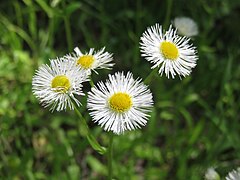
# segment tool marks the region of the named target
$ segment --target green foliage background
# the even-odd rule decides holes
[[[199,56],[198,64],[190,76],[181,80],[177,78],[173,80],[165,77],[155,76],[149,86],[153,93],[155,105],[147,126],[140,130],[129,132],[115,138],[113,172],[115,179],[121,180],[156,179],[203,179],[206,169],[213,166],[222,177],[226,176],[227,172],[240,166],[240,145],[239,141],[240,131],[239,95],[240,85],[239,45],[240,39],[239,33],[240,1],[234,0],[200,0],[196,1],[180,0],[176,1],[166,0],[159,1],[127,0],[118,1],[68,0],[11,0],[0,2],[0,175],[1,179],[106,179],[107,172],[106,158],[93,151],[86,140],[78,133],[81,128],[74,112],[50,112],[39,105],[31,90],[32,77],[38,66],[44,63],[49,63],[49,59],[62,56],[70,52],[77,46],[86,52],[91,47],[98,49],[106,45],[107,51],[114,53],[114,60],[116,64],[112,71],[100,70],[99,75],[93,74],[94,82],[107,79],[107,74],[116,71],[132,71],[135,77],[146,78],[151,71],[149,62],[140,57],[139,44],[140,37],[147,27],[157,23],[163,24],[165,20],[170,24],[172,19],[177,16],[187,16],[192,18],[198,23],[200,33],[192,42],[197,47]],[[102,145],[108,146],[108,134],[92,122],[85,107],[86,97],[81,100],[83,106],[79,109],[85,116],[92,131]],[[90,89],[89,85],[85,84],[84,93]]]

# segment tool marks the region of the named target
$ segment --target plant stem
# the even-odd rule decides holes
[[[86,121],[84,117],[82,115],[78,110],[75,104],[74,103],[74,108],[76,113],[79,117],[81,121],[81,125],[84,127],[82,129],[86,130],[85,131],[80,133],[82,136],[86,137],[89,143],[95,151],[96,150],[100,155],[101,153],[101,155],[106,153],[106,148],[102,146],[98,143],[96,139],[91,133],[88,126]],[[79,129],[78,130],[79,132]]]
[[[89,82],[91,87],[95,86],[94,85],[94,83],[91,76],[90,77],[90,81]]]
[[[73,47],[73,44],[71,31],[70,27],[69,18],[68,16],[64,16],[64,22],[66,34],[67,42],[68,46],[68,50],[71,51],[72,51]]]
[[[113,134],[111,131],[109,134],[109,139],[108,154],[108,180],[112,180],[112,161],[113,147]]]
[[[172,4],[173,1],[171,0],[167,0],[167,7],[166,8],[167,10],[165,18],[163,27],[164,27],[165,30],[169,24],[170,16],[171,16]]]
[[[153,69],[149,75],[145,78],[144,83],[149,84],[151,81],[153,77],[156,73],[158,69],[159,68],[154,68],[156,69]]]

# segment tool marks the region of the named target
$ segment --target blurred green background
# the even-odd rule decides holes
[[[173,80],[156,75],[149,86],[154,96],[154,108],[147,126],[140,130],[128,132],[123,135],[115,137],[113,172],[115,179],[123,180],[194,179],[204,179],[204,174],[209,167],[215,167],[217,172],[223,177],[232,169],[240,166],[240,107],[239,103],[240,75],[239,55],[240,29],[240,1],[234,0],[200,0],[196,1],[180,0],[176,1],[166,0],[153,0],[149,1],[137,0],[107,1],[79,0],[10,0],[0,2],[0,179],[106,179],[107,172],[106,157],[100,155],[93,151],[86,139],[82,138],[78,132],[80,127],[74,112],[56,112],[52,113],[42,107],[32,93],[31,86],[32,76],[40,64],[48,63],[50,59],[62,56],[73,51],[76,46],[86,52],[91,47],[98,49],[106,45],[106,50],[114,54],[115,67],[112,71],[106,70],[99,70],[99,75],[93,74],[94,82],[107,79],[107,74],[117,71],[132,71],[135,78],[140,77],[144,79],[151,71],[149,62],[140,57],[139,43],[140,37],[147,27],[159,23],[170,23],[176,16],[186,16],[195,20],[199,27],[199,35],[191,41],[197,47],[199,56],[198,64],[190,76],[181,80],[177,78]],[[108,146],[108,134],[92,122],[85,107],[86,97],[81,100],[83,106],[79,109],[85,116],[92,131],[102,145]],[[90,89],[89,84],[85,83],[84,93]]]

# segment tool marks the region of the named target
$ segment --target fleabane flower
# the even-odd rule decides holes
[[[164,72],[168,79],[170,75],[173,79],[177,74],[179,77],[184,76],[190,75],[192,68],[196,67],[196,62],[198,58],[196,54],[197,53],[194,46],[189,43],[190,39],[186,37],[181,37],[176,34],[177,30],[174,30],[171,25],[168,30],[163,34],[162,27],[158,24],[150,27],[142,34],[140,45],[141,54],[146,60],[153,64],[152,69],[159,68],[158,72],[161,76]]]
[[[226,178],[226,180],[240,180],[240,168],[236,169],[238,170],[233,170],[230,172],[228,174]]]
[[[187,17],[176,17],[173,21],[173,23],[174,27],[178,30],[178,34],[189,37],[192,37],[198,35],[198,26],[196,22],[192,19]]]
[[[101,82],[97,83],[97,86],[94,86],[88,94],[87,106],[90,112],[90,116],[94,119],[92,120],[97,123],[107,131],[111,131],[116,134],[121,134],[127,130],[133,130],[145,126],[147,122],[149,117],[149,113],[153,104],[152,95],[150,91],[147,86],[142,83],[140,79],[134,80],[132,73],[128,72],[126,76],[122,73],[118,72],[113,75],[109,75],[109,79],[105,83]]]
[[[77,66],[79,66],[83,69],[87,71],[88,71],[89,75],[91,72],[91,70],[98,74],[96,70],[97,69],[110,69],[113,67],[114,63],[112,63],[113,59],[112,54],[108,53],[110,52],[105,52],[105,47],[98,51],[94,51],[94,48],[92,48],[86,53],[82,53],[80,49],[77,47],[75,48],[74,49],[75,53],[70,54],[72,55],[67,55],[64,57],[68,60],[73,61],[75,62]]]
[[[40,66],[33,77],[32,84],[33,93],[39,100],[41,104],[45,107],[51,106],[50,110],[54,111],[55,109],[58,111],[66,110],[68,106],[72,111],[74,108],[74,102],[78,106],[82,105],[74,95],[79,95],[83,96],[84,94],[82,91],[82,82],[88,81],[88,77],[85,71],[80,68],[81,67],[76,66],[74,62],[66,61],[61,58],[59,59],[51,60],[50,65],[44,65]]]

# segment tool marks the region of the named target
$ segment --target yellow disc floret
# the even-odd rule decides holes
[[[92,65],[94,61],[94,57],[91,55],[85,55],[81,56],[77,61],[77,64],[81,66],[82,68],[87,69],[91,68]]]
[[[67,76],[63,75],[59,75],[55,77],[54,77],[51,84],[51,87],[55,89],[53,90],[56,92],[66,93],[70,87],[70,82]]]
[[[126,111],[130,109],[132,105],[132,100],[130,96],[126,93],[118,92],[120,93],[116,93],[112,95],[109,99],[109,104],[111,108],[111,109],[117,112],[121,112],[121,113]]]
[[[179,56],[179,54],[178,49],[174,43],[165,41],[161,43],[160,48],[161,51],[163,56],[164,56],[165,59],[176,60]]]

